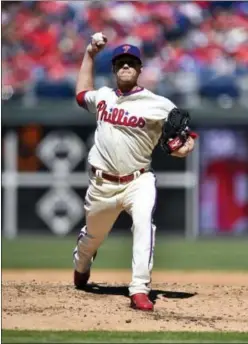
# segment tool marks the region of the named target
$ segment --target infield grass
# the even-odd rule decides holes
[[[248,333],[232,332],[228,333],[218,332],[121,332],[99,331],[78,332],[68,331],[28,331],[2,330],[2,343],[132,343],[136,342],[149,343],[248,343]]]
[[[215,238],[207,240],[187,241],[183,239],[175,239],[157,235],[154,260],[154,270],[168,269],[177,270],[225,270],[248,271],[248,238],[243,239],[227,238],[225,239]],[[72,237],[59,238],[55,237],[25,237],[21,236],[13,240],[2,239],[2,268],[7,269],[56,268],[62,269],[67,268],[72,268],[72,253],[75,246],[76,238]],[[131,268],[131,259],[132,241],[131,236],[110,235],[105,241],[98,251],[98,256],[94,264],[94,268],[99,269],[127,269]]]

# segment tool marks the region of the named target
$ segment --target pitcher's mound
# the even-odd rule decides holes
[[[37,270],[17,271],[3,271],[2,280],[3,293],[2,298],[2,329],[63,330],[116,330],[139,331],[248,331],[248,274],[228,273],[213,273],[153,272],[153,288],[150,296],[155,304],[155,311],[151,313],[134,310],[129,307],[128,286],[131,276],[130,272],[120,271],[93,271],[90,284],[83,290],[76,290],[72,283],[72,271]]]

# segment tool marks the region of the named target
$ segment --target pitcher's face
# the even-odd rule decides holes
[[[117,83],[122,84],[135,84],[142,70],[142,66],[140,62],[137,58],[130,56],[121,56],[115,60],[113,66],[113,70],[116,75],[117,81]]]

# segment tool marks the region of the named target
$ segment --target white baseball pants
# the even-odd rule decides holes
[[[155,177],[152,172],[146,172],[127,184],[122,184],[114,183],[104,180],[102,185],[98,185],[95,176],[90,179],[90,184],[87,191],[85,199],[86,225],[81,231],[79,236],[77,245],[74,251],[74,264],[77,271],[82,273],[88,270],[92,262],[92,257],[110,231],[120,212],[125,211],[131,215],[133,222],[132,230],[133,236],[132,278],[129,288],[129,292],[130,296],[137,293],[149,293],[151,288],[151,275],[153,264],[153,254],[155,243],[155,237],[156,227],[152,222],[152,218],[156,200],[156,194]]]

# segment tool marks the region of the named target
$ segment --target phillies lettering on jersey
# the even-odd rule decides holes
[[[97,122],[97,127],[94,138],[94,144],[89,153],[88,160],[89,164],[112,174],[127,175],[137,170],[150,168],[152,152],[158,142],[162,132],[162,127],[169,113],[175,106],[169,99],[157,95],[144,88],[138,90],[123,94],[109,87],[103,87],[97,90],[84,91],[79,94],[77,100],[80,105],[96,116]]]
[[[137,127],[142,128],[145,126],[145,122],[144,118],[135,116],[133,115],[128,117],[129,113],[123,109],[120,109],[116,108],[110,109],[110,112],[106,111],[107,107],[106,101],[103,100],[98,103],[97,107],[98,113],[98,120],[108,122],[116,125],[121,125],[134,128]]]

